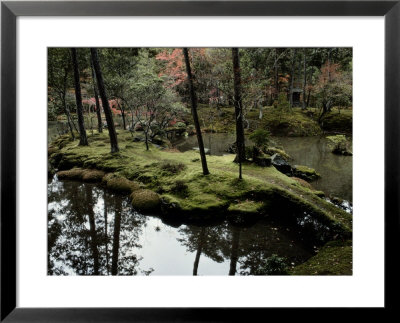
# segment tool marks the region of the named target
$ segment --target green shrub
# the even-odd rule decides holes
[[[277,256],[278,255],[274,254],[272,256],[264,260],[264,263],[262,267],[257,274],[262,275],[287,275],[288,273],[288,269],[285,258]]]
[[[342,155],[352,155],[352,153],[350,149],[350,143],[346,137],[345,135],[338,135],[334,136],[330,136],[326,137],[329,141],[329,145],[332,151],[332,153]]]
[[[257,147],[261,148],[267,146],[270,140],[270,133],[268,130],[262,129],[256,129],[249,137],[249,139],[253,141]]]

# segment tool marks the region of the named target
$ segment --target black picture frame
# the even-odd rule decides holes
[[[64,2],[50,1],[5,1],[1,3],[1,287],[1,322],[79,322],[94,321],[98,322],[159,321],[244,321],[252,321],[265,314],[266,309],[220,308],[209,309],[191,308],[61,308],[54,309],[42,308],[16,308],[17,293],[16,288],[16,243],[17,239],[16,224],[16,136],[17,132],[16,119],[16,20],[18,16],[385,16],[385,190],[385,310],[396,309],[395,293],[400,282],[395,267],[399,229],[399,186],[400,174],[399,170],[400,144],[399,138],[400,104],[400,0],[390,1],[264,1],[94,1]],[[273,309],[285,314],[282,309]]]

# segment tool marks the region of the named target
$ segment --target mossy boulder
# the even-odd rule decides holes
[[[279,171],[287,175],[291,175],[292,173],[292,166],[287,162],[285,158],[283,158],[280,154],[276,153],[271,157],[271,164]]]
[[[90,169],[86,170],[85,170],[82,175],[82,180],[88,182],[100,182],[105,175],[105,172],[100,170]]]
[[[293,176],[297,177],[306,181],[311,182],[316,180],[321,177],[320,174],[315,171],[315,169],[306,166],[300,165],[296,165],[293,169]]]
[[[277,153],[278,154],[287,161],[289,161],[293,158],[288,154],[282,149],[281,149],[274,147],[268,147],[263,150],[264,153],[272,156],[273,155]]]
[[[137,210],[143,212],[147,212],[156,211],[160,210],[161,200],[158,194],[150,190],[145,189],[141,189],[133,192],[130,196],[132,200],[132,206]]]
[[[83,173],[84,175],[85,170],[81,168],[71,168],[73,169],[56,172],[59,179],[78,180],[82,179]]]
[[[256,156],[253,159],[253,160],[256,165],[263,167],[270,167],[272,162],[271,156],[267,154],[263,154],[263,153]]]

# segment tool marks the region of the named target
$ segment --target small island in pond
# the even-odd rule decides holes
[[[352,48],[48,48],[48,275],[352,275]]]

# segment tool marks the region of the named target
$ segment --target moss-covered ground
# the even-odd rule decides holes
[[[311,258],[304,263],[297,266],[291,270],[290,274],[295,275],[352,275],[352,241],[333,241],[329,242],[319,251],[317,255]]]
[[[273,136],[288,136],[295,137],[320,135],[322,132],[337,133],[352,133],[352,109],[343,109],[339,111],[336,107],[332,111],[324,115],[320,123],[318,122],[320,110],[312,108],[304,110],[300,108],[294,108],[288,111],[282,111],[273,107],[263,107],[263,118],[259,120],[259,109],[253,109],[246,112],[246,116],[245,131],[248,133],[260,128],[268,130]],[[218,111],[215,107],[211,108],[206,105],[200,105],[198,110],[201,127],[206,132],[217,132],[222,133],[235,132],[234,107],[221,107]],[[187,115],[187,120],[191,120],[191,116]]]
[[[103,145],[108,139],[108,132],[88,134],[89,146],[78,146],[78,140],[71,141],[68,135],[61,137],[50,145],[51,154],[50,163],[60,170],[68,170],[74,167],[79,167],[85,169],[94,169],[108,173],[114,173],[108,180],[116,176],[120,179],[115,184],[124,186],[121,190],[134,191],[139,187],[149,189],[157,192],[167,206],[175,213],[180,213],[192,216],[196,214],[200,216],[216,211],[237,212],[256,214],[270,210],[279,211],[281,207],[289,205],[294,208],[307,211],[327,225],[334,225],[344,232],[351,232],[352,220],[350,215],[322,199],[312,190],[302,185],[297,181],[279,172],[273,167],[259,167],[253,164],[243,164],[243,180],[238,180],[238,166],[233,161],[235,155],[217,156],[207,156],[207,161],[211,174],[203,177],[198,152],[190,151],[183,153],[167,149],[162,150],[152,145],[147,152],[143,142],[133,142],[131,134],[127,131],[118,130],[118,137],[120,152],[111,155],[109,145]]]

